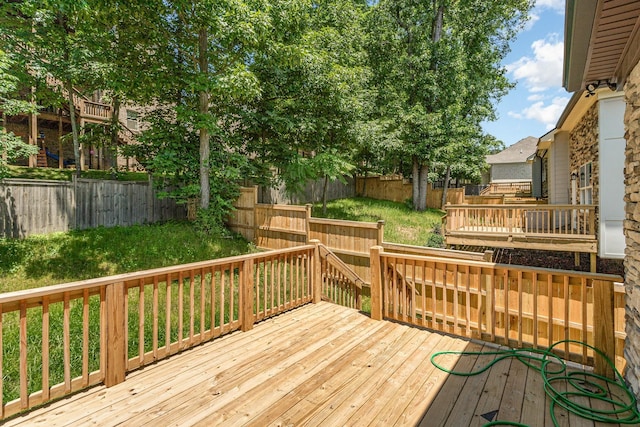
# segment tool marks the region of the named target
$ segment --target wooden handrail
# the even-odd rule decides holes
[[[122,382],[127,372],[217,337],[238,330],[249,330],[255,322],[312,301],[315,245],[305,245],[295,248],[231,257],[118,275],[35,289],[0,294],[0,352],[3,356],[0,366],[0,391],[3,395],[0,407],[0,419],[87,387],[104,382],[108,387]],[[26,385],[34,383],[33,375],[42,388],[34,391]],[[61,327],[54,328],[51,319],[61,319]],[[81,372],[80,377],[72,378],[72,372]],[[51,384],[50,377],[60,382]],[[51,346],[54,341],[62,345]]]
[[[447,205],[445,209],[447,213],[447,218],[445,224],[445,233],[459,232],[518,233],[532,234],[595,236],[595,205],[587,205],[504,204],[502,205]]]
[[[463,336],[520,348],[526,347],[545,348],[560,340],[576,339],[598,348],[615,361],[619,371],[624,365],[624,357],[620,352],[625,338],[624,303],[618,283],[623,279],[614,275],[536,268],[475,261],[411,255],[386,252],[378,246],[371,249],[372,281],[371,285],[372,319],[388,318]],[[557,349],[562,357],[595,367],[599,373],[608,374],[606,366],[596,353],[584,347],[568,343]],[[385,274],[390,268],[395,274]],[[405,283],[411,283],[414,287],[407,287]]]
[[[347,278],[353,282],[355,286],[361,289],[365,281],[361,278],[343,261],[327,247],[323,244],[319,244],[320,254],[323,257],[328,261],[336,268]]]

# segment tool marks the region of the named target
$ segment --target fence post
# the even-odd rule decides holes
[[[305,207],[306,211],[305,220],[305,230],[306,234],[305,239],[307,244],[311,244],[310,235],[310,224],[312,209],[312,204],[306,204]]]
[[[254,267],[254,260],[251,258],[244,261],[242,271],[242,276],[240,282],[240,299],[241,317],[241,330],[245,332],[253,329],[254,319],[254,312],[253,308],[254,298],[254,277],[253,273]]]
[[[312,293],[313,303],[317,303],[321,302],[322,296],[322,282],[321,261],[320,248],[319,246],[321,242],[317,239],[313,239],[308,242],[314,245],[313,265],[312,282]]]
[[[110,387],[119,384],[125,380],[127,357],[127,344],[125,341],[125,332],[127,317],[124,310],[125,286],[123,282],[108,284],[105,290],[106,320],[106,348],[100,350],[106,352],[105,380],[105,386]]]
[[[375,320],[382,320],[382,310],[383,302],[382,283],[383,279],[381,265],[381,258],[380,256],[383,251],[383,247],[379,246],[373,246],[370,250],[371,285],[371,318]]]
[[[384,229],[385,221],[380,219],[377,223],[377,227],[378,231],[377,236],[377,241],[376,245],[381,246],[384,240]]]
[[[594,280],[593,285],[594,305],[593,303],[594,317],[593,321],[594,341],[594,346],[607,356],[615,364],[614,305],[614,286],[612,281],[606,281]],[[614,373],[612,368],[597,352],[594,356],[594,373],[605,376],[609,378],[614,378]]]

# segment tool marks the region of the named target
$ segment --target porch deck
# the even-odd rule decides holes
[[[323,303],[309,304],[261,322],[250,331],[233,333],[130,373],[126,381],[110,388],[96,386],[7,421],[6,426],[37,425],[276,425],[372,425],[477,426],[489,422],[483,416],[498,411],[493,419],[521,422],[533,426],[552,425],[540,375],[516,360],[503,360],[483,374],[470,377],[450,376],[435,368],[429,360],[434,352],[446,350],[478,351],[495,347],[388,321],[375,321],[355,310],[329,303]],[[465,372],[486,364],[493,357],[445,356],[440,361],[450,368]],[[556,410],[561,426],[594,426],[593,422],[571,416],[562,410]]]

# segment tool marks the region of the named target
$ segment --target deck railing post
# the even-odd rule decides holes
[[[380,219],[377,223],[377,245],[382,245],[384,238],[384,229],[385,221]]]
[[[614,284],[610,281],[593,280],[593,293],[594,297],[593,310],[593,316],[594,346],[607,356],[615,364],[614,305]],[[604,358],[596,353],[594,356],[594,373],[613,379],[614,373],[611,367]]]
[[[107,387],[113,386],[123,382],[125,378],[127,359],[127,344],[125,340],[125,332],[127,316],[124,309],[125,305],[125,286],[123,282],[108,284],[105,290],[106,328],[106,348],[102,349],[106,354],[105,378],[104,382]]]
[[[253,328],[254,320],[254,276],[253,272],[254,268],[254,260],[252,258],[244,260],[242,274],[242,278],[240,281],[240,289],[241,325],[241,330],[244,332],[251,330]]]
[[[312,282],[312,293],[313,303],[317,303],[321,302],[322,296],[322,282],[321,259],[320,250],[319,246],[321,242],[317,239],[313,239],[308,242],[315,246],[314,250],[312,267],[313,265]]]
[[[371,318],[375,320],[382,320],[383,293],[382,291],[383,281],[381,261],[381,254],[385,250],[380,246],[373,246],[370,250],[371,285]]]

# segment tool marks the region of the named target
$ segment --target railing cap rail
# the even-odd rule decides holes
[[[71,292],[88,288],[93,289],[102,287],[114,283],[127,282],[151,276],[166,275],[188,270],[197,270],[203,268],[243,262],[247,260],[269,257],[276,255],[310,251],[314,249],[315,245],[304,245],[291,248],[236,256],[196,262],[192,263],[158,268],[127,273],[49,286],[5,293],[0,294],[0,304],[5,304],[27,299],[31,299],[68,292]]]
[[[319,218],[313,217],[308,221],[311,223],[323,224],[334,225],[348,224],[348,225],[360,228],[367,229],[378,229],[379,225],[379,222],[366,222],[347,220],[342,220],[323,218]]]
[[[596,208],[596,205],[578,204],[575,205],[571,204],[545,204],[539,203],[541,204],[456,204],[446,205],[444,209],[483,209],[481,208],[502,209],[524,208],[531,209],[551,210],[564,209],[587,209]]]
[[[567,270],[554,269],[506,264],[495,263],[483,261],[479,261],[456,259],[448,259],[441,257],[436,257],[402,254],[394,253],[385,251],[381,253],[381,257],[440,263],[447,263],[468,266],[475,266],[483,268],[490,268],[495,270],[499,270],[503,269],[534,273],[541,273],[555,275],[563,275],[571,277],[583,277],[598,281],[606,281],[615,283],[625,281],[622,277],[618,275]]]

